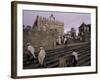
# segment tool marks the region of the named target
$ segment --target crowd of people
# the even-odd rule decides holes
[[[68,40],[69,39],[65,36],[61,37],[60,35],[56,40],[56,45],[67,44]]]
[[[29,53],[28,54],[31,57],[28,58],[34,62],[35,59],[38,59],[39,65],[40,65],[40,67],[46,67],[46,65],[44,61],[45,61],[46,53],[45,49],[43,47],[40,47],[40,50],[38,54],[38,57],[36,57],[36,55],[35,55],[35,48],[30,43],[27,43],[27,49]],[[77,62],[78,62],[78,54],[75,49],[72,51],[72,54],[70,54],[69,58],[68,58],[68,66],[77,66]],[[60,62],[62,65],[59,65],[61,66],[64,65],[65,63],[63,64],[63,61],[61,57]],[[62,60],[62,61],[61,60]],[[65,62],[65,61],[64,61]],[[61,62],[62,62],[62,63]]]

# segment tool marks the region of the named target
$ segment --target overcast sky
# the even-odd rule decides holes
[[[82,23],[83,22],[87,24],[91,24],[91,14],[87,13],[71,13],[67,12],[69,13],[65,12],[67,13],[63,12],[54,12],[40,11],[35,11],[31,10],[33,11],[29,10],[23,10],[23,23],[25,26],[28,25],[32,26],[35,20],[37,15],[40,16],[44,17],[49,18],[50,15],[53,14],[55,18],[55,20],[60,20],[58,21],[64,22],[64,30],[65,32],[70,30],[72,27],[76,29],[77,31],[78,29],[78,28]]]

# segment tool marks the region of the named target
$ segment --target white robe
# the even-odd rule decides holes
[[[67,38],[64,38],[64,45],[67,40]]]
[[[46,54],[45,50],[40,50],[38,57],[38,60],[41,65],[42,65]]]
[[[74,55],[76,60],[78,60],[78,56],[77,52],[73,52],[72,55]]]
[[[58,40],[59,44],[61,44],[61,40],[60,36]]]
[[[28,49],[32,54],[34,57],[35,59],[36,57],[34,53],[35,51],[34,46],[33,48],[30,44],[28,47]]]

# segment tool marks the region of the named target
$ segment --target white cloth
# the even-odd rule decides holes
[[[60,36],[58,40],[59,44],[61,44],[61,40]]]
[[[72,55],[74,55],[76,60],[78,60],[78,56],[77,52],[72,52]]]
[[[67,40],[67,38],[64,38],[64,45]]]
[[[35,59],[36,57],[34,53],[35,51],[34,46],[33,48],[30,44],[28,47],[28,49],[32,54],[34,57]]]
[[[38,57],[38,60],[41,65],[42,65],[46,54],[45,50],[40,50]]]

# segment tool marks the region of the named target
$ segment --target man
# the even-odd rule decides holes
[[[72,53],[69,57],[69,61],[68,66],[76,66],[78,61],[78,55],[76,51],[74,49]]]
[[[31,52],[32,57],[31,55],[30,59],[35,59],[36,57],[34,51],[35,53],[35,50],[33,46],[29,43],[27,43],[28,47],[27,45],[27,50],[28,50],[30,54]]]
[[[64,38],[64,43],[66,49],[68,46],[68,41],[67,37]]]
[[[72,54],[73,58],[72,62],[73,66],[76,66],[78,61],[78,52],[77,54],[76,50],[73,50]]]
[[[40,47],[40,51],[38,55],[38,60],[41,67],[44,67],[44,60],[46,53],[44,49],[42,48],[44,47]]]
[[[64,40],[64,44],[67,44],[67,38],[65,36]]]

